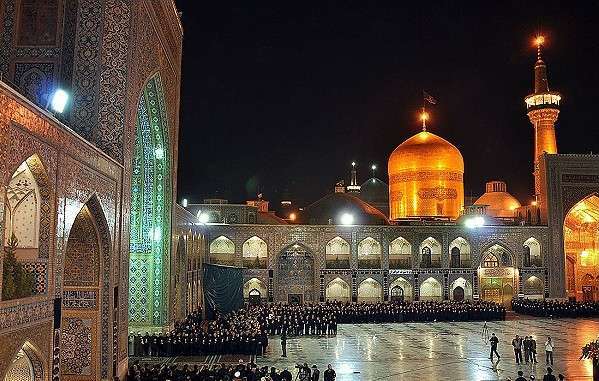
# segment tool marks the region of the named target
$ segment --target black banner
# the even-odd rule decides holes
[[[243,283],[242,268],[209,264],[204,264],[203,268],[204,282],[203,286],[205,310],[207,319],[213,319],[216,311],[223,313],[227,313],[238,309],[243,306]]]

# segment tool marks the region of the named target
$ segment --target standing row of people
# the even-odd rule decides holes
[[[521,314],[530,315],[540,317],[569,317],[574,318],[599,316],[599,302],[558,301],[552,300],[515,299],[512,302],[512,308],[514,312]]]
[[[537,358],[537,340],[532,336],[526,336],[522,337],[519,335],[515,335],[511,342],[514,353],[515,362],[518,365],[533,363],[538,363]],[[548,336],[544,344],[545,355],[546,359],[546,364],[553,365],[553,360],[554,344],[552,339]],[[491,348],[489,358],[493,361],[495,355],[499,360],[501,357],[497,351],[499,342],[499,338],[493,332],[489,340]]]

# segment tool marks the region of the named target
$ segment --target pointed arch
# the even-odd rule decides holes
[[[421,283],[420,290],[420,301],[442,301],[442,288],[440,283],[434,277],[430,277]]]
[[[25,341],[21,347],[17,351],[14,355],[6,370],[5,376],[3,380],[8,381],[14,380],[35,381],[41,381],[46,379],[47,368],[45,363],[39,352],[29,341]]]
[[[411,263],[412,253],[412,246],[404,237],[398,237],[389,243],[389,269],[410,269],[412,265]]]
[[[451,242],[449,246],[450,262],[450,267],[455,268],[467,268],[471,266],[470,259],[471,247],[468,241],[462,237],[457,237]]]
[[[341,269],[339,268],[350,269],[350,246],[348,242],[344,239],[338,236],[329,241],[325,246],[325,250],[326,268],[331,269]]]
[[[357,296],[358,296],[358,302],[364,302],[371,303],[380,302],[382,299],[382,288],[379,282],[372,278],[366,278],[359,284]]]
[[[373,269],[381,267],[381,259],[382,249],[381,245],[378,241],[371,237],[367,237],[358,243],[357,253],[358,255],[358,267],[361,268],[373,268]]]
[[[523,265],[526,267],[541,267],[542,265],[541,250],[541,246],[538,240],[534,237],[530,237],[524,242],[523,247],[524,252],[523,259]]]
[[[129,284],[130,324],[141,326],[163,326],[168,319],[167,303],[168,299],[167,290],[168,280],[164,275],[170,261],[171,239],[171,230],[172,190],[171,181],[172,155],[169,134],[170,130],[162,81],[160,74],[155,72],[148,80],[142,90],[137,107],[135,141],[132,161],[130,231],[130,280]],[[149,283],[148,276],[153,280]],[[139,274],[149,274],[144,277]]]
[[[544,286],[543,281],[539,278],[533,275],[528,278],[524,283],[524,293],[528,299],[529,298],[542,299],[544,295]]]
[[[451,283],[450,288],[450,296],[452,300],[472,300],[472,285],[470,281],[462,277],[459,277]]]
[[[265,284],[260,279],[256,278],[252,278],[244,283],[243,290],[244,300],[248,300],[250,296],[250,292],[253,295],[257,293],[251,291],[257,291],[259,295],[262,300],[266,300],[267,296],[267,288]]]
[[[266,268],[267,265],[268,249],[266,242],[257,236],[253,236],[245,241],[242,246],[242,251],[243,261],[244,267],[253,268]]]
[[[420,258],[420,267],[427,268],[437,268],[441,267],[441,251],[442,253],[441,244],[436,239],[432,237],[428,237],[421,243],[419,248]]]
[[[337,277],[327,284],[325,292],[325,296],[327,301],[340,301],[345,303],[351,301],[351,289],[348,283],[341,278]]]
[[[513,258],[510,251],[503,245],[498,243],[495,243],[487,247],[487,249],[483,251],[481,258],[481,262],[480,267],[486,268],[493,267],[510,267],[514,266]]]
[[[211,241],[209,247],[210,263],[216,264],[227,265],[235,265],[235,246],[234,242],[225,236],[220,236]]]
[[[413,296],[413,292],[411,283],[405,279],[401,277],[399,277],[392,282],[389,286],[389,292],[391,301],[411,301]]]

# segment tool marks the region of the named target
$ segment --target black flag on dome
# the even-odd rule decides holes
[[[427,102],[433,105],[435,105],[437,104],[437,100],[432,96],[430,94],[423,90],[423,99]]]

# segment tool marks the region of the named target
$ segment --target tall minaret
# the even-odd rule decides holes
[[[535,199],[538,199],[541,187],[539,176],[539,157],[545,152],[551,154],[557,153],[557,149],[555,133],[555,123],[558,117],[561,97],[560,93],[549,90],[546,65],[542,58],[541,49],[544,42],[544,36],[539,36],[534,40],[537,47],[537,60],[534,67],[534,93],[527,96],[525,99],[527,110],[527,114],[534,128],[535,143],[534,157]]]
[[[357,178],[356,163],[352,161],[351,179],[350,184],[351,185],[347,186],[347,191],[350,192],[356,192],[354,193],[360,192],[361,186],[357,184]]]

